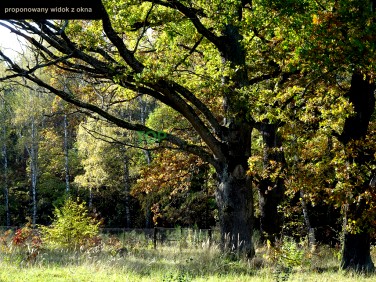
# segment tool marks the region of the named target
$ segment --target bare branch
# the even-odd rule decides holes
[[[147,29],[147,25],[146,24],[153,8],[154,8],[154,3],[152,3],[152,4],[146,15],[145,19],[143,23],[142,31],[138,38],[134,48],[132,52],[133,53],[135,53],[137,51],[138,47],[139,44]]]
[[[58,51],[66,55],[65,61],[58,57],[42,44],[31,37],[18,31],[20,35],[27,39],[30,43],[45,54],[43,58],[48,62],[44,66],[56,65],[62,69],[79,73],[87,73],[91,76],[107,79],[118,85],[141,94],[145,94],[155,98],[182,114],[192,125],[213,153],[214,157],[200,147],[190,145],[185,141],[171,135],[167,140],[185,150],[205,158],[211,158],[211,163],[215,162],[214,158],[221,160],[225,159],[220,141],[222,137],[222,129],[214,116],[202,101],[187,89],[179,84],[164,80],[148,83],[143,83],[135,80],[132,74],[128,74],[124,71],[126,67],[119,64],[103,49],[91,49],[84,46],[79,46],[70,40],[60,27],[49,21],[36,21],[37,25],[23,20],[19,21],[12,21],[12,24],[22,29],[26,32],[36,34]],[[118,118],[95,105],[86,103],[66,92],[56,89],[33,74],[36,69],[40,69],[42,65],[35,66],[28,71],[24,70],[7,58],[6,60],[15,73],[14,77],[19,76],[24,77],[49,90],[66,101],[75,105],[97,113],[106,119],[121,127],[131,130],[150,130],[142,125],[135,125]],[[136,72],[140,72],[145,68],[126,47],[123,41],[117,34],[113,28],[108,15],[102,6],[103,11],[102,22],[105,33],[128,65]],[[87,52],[94,52],[102,55],[105,61],[98,59]],[[213,134],[206,125],[207,120],[218,139]],[[200,42],[197,42],[192,50],[196,49]],[[179,7],[185,11],[186,7],[180,7],[178,2]],[[197,114],[196,110],[204,115]],[[200,120],[203,116],[206,121]]]
[[[189,53],[184,56],[184,57],[179,63],[178,62],[174,68],[176,70],[181,64],[185,62],[185,60],[189,58],[189,56],[193,54],[199,45],[202,41],[202,39],[205,37],[201,36],[200,38],[194,45],[190,50],[189,48]]]
[[[13,62],[3,54],[0,53],[1,56],[5,57],[12,68],[12,70],[20,76],[24,77],[29,80],[46,89],[58,96],[67,102],[72,104],[80,108],[86,109],[90,111],[96,113],[102,117],[106,120],[122,128],[135,131],[142,131],[149,132],[147,131],[158,133],[150,128],[141,124],[134,124],[126,121],[113,115],[106,111],[92,104],[81,101],[77,99],[71,94],[67,92],[57,89],[46,83],[34,75],[31,75],[28,71],[21,68],[20,66]],[[179,147],[180,149],[199,156],[214,165],[217,165],[217,163],[209,153],[201,147],[195,145],[189,144],[185,141],[171,134],[167,133],[165,140]]]

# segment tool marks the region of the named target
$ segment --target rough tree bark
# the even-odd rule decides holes
[[[341,269],[350,269],[354,270],[358,272],[372,272],[375,268],[370,254],[371,242],[370,235],[369,231],[365,230],[361,230],[361,232],[354,234],[345,231],[343,244],[341,264]],[[347,220],[345,220],[344,225],[347,225]],[[355,207],[351,207],[352,213]],[[359,207],[361,214],[361,207],[357,206]],[[343,227],[346,228],[346,226]]]
[[[343,144],[348,155],[348,163],[354,162],[359,166],[363,165],[368,162],[370,157],[369,152],[365,152],[361,145],[359,146],[355,141],[360,141],[364,139],[366,135],[371,117],[375,109],[375,85],[364,78],[363,74],[355,71],[352,76],[350,89],[348,93],[349,100],[352,104],[354,109],[354,114],[345,120],[344,128],[342,133],[338,138]],[[352,269],[356,271],[368,272],[374,270],[375,268],[370,255],[370,236],[367,223],[363,223],[358,233],[352,234],[344,230],[344,237],[341,266],[344,269]],[[351,220],[357,220],[361,218],[367,203],[363,199],[355,203],[348,203],[346,211],[346,218],[351,218]],[[361,192],[369,185],[371,179],[368,179],[363,185],[354,187],[354,193]],[[350,183],[357,183],[356,179],[350,179]],[[356,156],[351,152],[357,152]]]
[[[224,251],[244,255],[250,257],[254,257],[254,248],[252,240],[253,216],[253,192],[251,188],[251,177],[246,174],[248,157],[249,157],[251,145],[251,137],[252,128],[246,124],[240,124],[236,126],[230,126],[231,129],[229,141],[229,148],[227,162],[222,164],[221,168],[217,170],[219,180],[219,184],[216,193],[216,198],[218,207],[221,236],[221,246]]]
[[[247,109],[238,106],[235,108],[237,94],[237,90],[249,84],[247,70],[245,60],[245,52],[240,42],[242,38],[237,27],[231,24],[227,24],[224,29],[221,38],[222,47],[219,48],[224,66],[227,64],[239,70],[231,78],[225,77],[222,78],[223,86],[223,105],[224,117],[223,124],[226,128],[223,145],[222,144],[223,159],[216,168],[217,175],[219,176],[219,184],[216,193],[216,198],[218,209],[221,234],[221,246],[223,251],[244,255],[250,258],[255,254],[252,238],[254,224],[253,215],[253,202],[252,179],[247,173],[248,167],[248,159],[251,155],[251,138],[253,126],[246,118]],[[231,80],[233,84],[232,88],[228,87],[227,83]]]

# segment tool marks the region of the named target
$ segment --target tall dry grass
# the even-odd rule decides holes
[[[364,276],[352,273],[345,273],[338,270],[338,250],[320,246],[313,254],[303,242],[297,243],[289,239],[283,240],[273,248],[262,245],[255,237],[257,256],[251,260],[243,258],[236,259],[220,252],[219,246],[208,241],[199,242],[191,237],[184,237],[179,240],[160,245],[155,250],[152,243],[142,235],[132,234],[123,234],[119,236],[104,236],[92,246],[85,248],[69,249],[48,249],[41,246],[35,259],[29,260],[30,247],[24,246],[20,248],[12,246],[11,235],[2,238],[0,250],[0,281],[133,281],[177,281],[181,282],[194,281],[305,281],[376,281],[376,276]],[[372,252],[374,260],[376,252],[374,248]]]

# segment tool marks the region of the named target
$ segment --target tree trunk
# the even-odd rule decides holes
[[[147,103],[143,100],[143,96],[141,95],[136,99],[138,99],[140,111],[140,120],[142,125],[145,125],[146,121],[147,114]],[[145,209],[145,228],[149,228],[153,227],[153,221],[152,217],[153,217],[151,210],[151,205],[152,201],[148,198],[147,203]],[[144,153],[147,164],[150,165],[152,161],[152,156],[150,150],[144,149],[143,148],[143,153]],[[145,143],[140,145],[146,145],[146,140]],[[154,107],[155,106],[151,107],[154,108]]]
[[[237,70],[233,76],[222,76],[222,85],[223,110],[224,114],[223,126],[226,127],[224,135],[222,136],[223,145],[221,149],[225,156],[216,169],[219,181],[218,187],[216,193],[216,198],[219,216],[219,222],[221,234],[221,248],[223,252],[239,257],[239,255],[251,258],[255,253],[252,238],[254,224],[253,213],[253,202],[252,179],[247,173],[248,167],[248,159],[251,155],[251,142],[252,126],[247,121],[247,109],[243,108],[244,104],[239,103],[238,98],[239,94],[237,90],[248,85],[248,78],[247,69],[245,61],[245,52],[241,43],[242,37],[237,26],[230,23],[222,30],[221,40],[223,44],[220,48],[220,53],[223,65],[229,64],[232,68]],[[241,17],[240,13],[233,17]]]
[[[152,202],[150,198],[147,198],[146,202],[145,211],[145,228],[152,228],[154,224],[153,223],[153,215],[151,210],[152,204]]]
[[[254,256],[254,248],[252,240],[253,228],[253,193],[251,184],[252,180],[247,173],[248,164],[247,162],[250,155],[252,128],[244,122],[237,124],[231,124],[227,140],[228,155],[227,162],[222,164],[221,168],[217,168],[219,183],[216,193],[216,199],[218,207],[221,236],[221,247],[223,251],[237,256],[244,255],[250,258]]]
[[[68,141],[68,123],[67,116],[65,113],[64,118],[64,146],[65,164],[65,177],[66,189],[66,193],[69,194],[70,190],[70,185],[69,164],[69,160]]]
[[[263,123],[259,128],[263,138],[264,154],[263,163],[264,167],[264,171],[267,171],[268,176],[261,179],[258,186],[260,217],[260,224],[261,230],[269,241],[273,244],[280,235],[282,228],[283,219],[282,214],[278,212],[278,206],[283,200],[285,188],[284,184],[284,180],[281,175],[282,175],[285,165],[285,160],[282,148],[282,142],[277,130],[278,130],[278,126],[274,124],[269,124]],[[274,179],[268,175],[275,175],[276,171],[278,175]]]
[[[251,187],[251,178],[245,174],[245,171],[241,163],[234,168],[232,172],[230,168],[226,167],[219,176],[220,182],[216,195],[219,214],[221,237],[221,247],[223,251],[235,254],[241,254],[250,257],[254,257],[254,249],[252,240],[253,226],[253,193]]]
[[[34,118],[32,118],[31,129],[31,142],[30,155],[30,159],[31,165],[30,163],[31,171],[31,175],[32,197],[32,225],[34,226],[36,225],[37,215],[37,195],[36,197],[37,189],[37,175],[38,171],[37,166],[37,145],[35,123]]]
[[[305,223],[307,230],[309,247],[310,245],[311,249],[311,250],[315,250],[317,241],[316,242],[315,230],[312,226],[310,221],[307,204],[304,198],[304,191],[302,190],[300,190],[300,195],[303,213]]]
[[[355,234],[351,234],[346,232],[344,237],[344,241],[343,245],[341,267],[343,269],[350,269],[354,270],[358,272],[372,272],[375,268],[371,258],[370,251],[371,244],[370,235],[368,232],[362,232]]]
[[[9,203],[9,199],[8,178],[8,164],[7,147],[6,143],[7,137],[7,133],[5,119],[5,115],[6,111],[5,106],[5,102],[3,99],[3,108],[4,114],[3,112],[4,117],[3,122],[3,145],[2,149],[3,165],[4,185],[4,196],[5,204],[4,202],[5,207],[6,219],[6,225],[10,227],[10,218]]]
[[[153,226],[153,215],[151,209],[152,205],[152,201],[150,198],[150,194],[147,199],[145,210],[145,228],[152,228]],[[147,164],[150,165],[152,160],[150,151],[148,150],[143,150],[144,153],[146,158]]]
[[[130,199],[129,195],[131,186],[130,180],[129,169],[129,159],[127,155],[126,154],[125,149],[123,153],[124,155],[124,164],[123,162],[124,168],[123,166],[124,172],[124,183],[125,203],[125,217],[126,215],[125,222],[125,227],[127,228],[131,228],[131,223],[130,204]]]
[[[89,201],[88,205],[90,210],[92,209],[93,200],[93,196],[92,189],[90,186],[89,191]]]
[[[372,152],[366,152],[366,150],[361,144],[353,141],[363,140],[367,133],[370,120],[375,108],[375,98],[374,93],[375,89],[375,85],[364,79],[363,75],[357,71],[352,76],[350,91],[348,92],[349,100],[353,105],[355,113],[345,120],[344,128],[342,133],[338,138],[343,144],[348,155],[348,163],[355,163],[358,167],[366,165],[368,162],[373,161],[374,148]],[[370,254],[370,241],[369,226],[371,226],[370,222],[365,222],[367,217],[364,217],[364,212],[368,205],[365,200],[360,198],[361,200],[356,203],[349,204],[347,208],[345,217],[360,223],[359,227],[360,231],[356,234],[352,234],[347,232],[345,224],[341,266],[342,269],[351,269],[357,271],[371,271],[375,269]],[[366,179],[364,185],[354,184],[353,197],[355,199],[369,188],[370,179]],[[349,179],[350,183],[358,183],[357,179],[358,175],[352,175]],[[355,156],[353,152],[357,153]]]

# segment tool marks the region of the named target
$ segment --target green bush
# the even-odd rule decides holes
[[[292,267],[301,266],[303,265],[304,258],[305,254],[305,250],[297,243],[291,238],[285,238],[280,248],[280,250],[279,263],[285,267],[292,268]]]
[[[53,247],[74,248],[81,246],[85,246],[91,242],[95,241],[95,237],[98,235],[100,222],[97,220],[89,216],[88,213],[85,202],[80,203],[76,202],[70,198],[68,198],[60,209],[55,208],[54,215],[54,220],[50,227],[41,226],[41,230],[43,241],[47,244]]]

